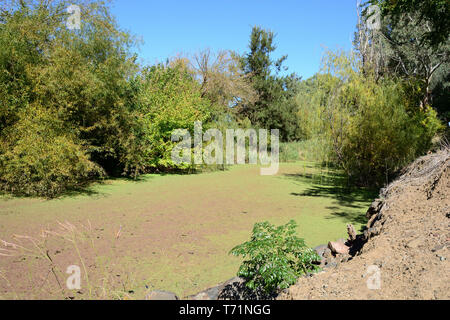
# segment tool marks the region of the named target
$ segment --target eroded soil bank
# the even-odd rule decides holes
[[[448,149],[420,158],[405,169],[403,175],[386,188],[381,190],[380,197],[371,207],[368,217],[373,217],[368,226],[370,231],[366,233],[368,240],[350,261],[341,264],[338,258],[335,266],[313,276],[300,278],[298,283],[280,295],[278,299],[450,299],[450,289],[449,249],[450,245],[450,168],[450,152]],[[376,278],[379,274],[379,283]]]

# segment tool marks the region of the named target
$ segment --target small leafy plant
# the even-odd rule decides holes
[[[303,239],[296,236],[296,232],[297,224],[292,220],[285,225],[276,227],[268,222],[256,223],[253,229],[253,233],[251,240],[235,247],[229,253],[236,256],[243,256],[245,259],[239,269],[238,276],[247,280],[246,283],[247,287],[252,290],[261,290],[267,294],[287,288],[295,283],[298,277],[309,272],[317,271],[320,268],[314,263],[320,261],[320,256],[313,250],[307,247]]]

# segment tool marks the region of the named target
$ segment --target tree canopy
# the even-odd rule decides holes
[[[296,73],[288,73],[286,54],[275,60],[276,36],[273,31],[256,26],[251,30],[247,52],[202,50],[192,55],[167,58],[167,62],[153,65],[139,64],[133,49],[138,43],[132,35],[122,30],[110,12],[108,2],[86,0],[7,0],[0,3],[0,189],[22,195],[56,196],[68,190],[81,188],[91,181],[108,176],[126,175],[136,178],[141,174],[150,172],[195,171],[199,166],[173,163],[170,155],[176,143],[171,141],[172,132],[181,128],[193,133],[195,121],[202,121],[204,129],[252,128],[279,129],[282,142],[311,141],[323,156],[321,160],[330,162],[343,169],[355,182],[367,185],[379,184],[403,165],[431,148],[433,139],[443,133],[439,118],[449,121],[449,61],[448,22],[448,1],[370,1],[380,6],[382,14],[380,30],[367,29],[368,12],[362,6],[356,34],[354,53],[327,52],[322,69],[310,79],[302,80]],[[69,4],[82,7],[80,29],[67,28]]]

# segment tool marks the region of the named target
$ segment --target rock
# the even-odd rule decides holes
[[[242,278],[238,277],[233,277],[235,278],[232,278],[226,281],[222,284],[223,286],[223,287],[231,285],[239,285],[244,283],[246,281]]]
[[[216,299],[211,299],[211,297],[205,292],[201,292],[193,296],[189,296],[188,299],[193,300],[214,300]]]
[[[324,267],[323,265],[324,270],[326,268],[334,268],[338,266],[338,261],[336,259],[332,258],[326,261]]]
[[[381,199],[376,199],[371,205],[366,213],[366,218],[369,219],[374,215],[378,213],[381,209],[383,205],[383,203]]]
[[[363,237],[364,241],[367,241],[370,237],[369,230],[366,228],[363,233]]]
[[[329,249],[327,245],[327,248],[324,250],[323,255],[322,257],[326,259],[332,257],[332,253],[330,249]]]
[[[218,299],[221,300],[270,300],[274,299],[277,295],[277,293],[269,294],[269,295],[265,293],[261,290],[252,290],[247,287],[244,279],[237,277],[229,280],[223,284],[224,286],[219,295]]]
[[[446,244],[443,244],[435,246],[432,250],[432,252],[438,252],[445,249],[446,248]]]
[[[218,286],[210,288],[197,294],[193,296],[189,297],[189,299],[196,300],[218,300],[219,295],[222,290],[224,286],[225,285],[218,285]]]
[[[349,241],[352,242],[356,240],[356,238],[357,234],[355,229],[353,225],[352,224],[348,224],[347,226],[347,230],[349,237]]]
[[[406,247],[411,248],[418,248],[422,243],[423,239],[420,237],[417,238],[410,241],[406,244]]]
[[[377,236],[381,234],[382,226],[381,224],[375,224],[375,226],[368,229],[368,230],[370,237],[372,237]]]
[[[340,262],[344,263],[347,262],[348,262],[351,257],[349,254],[343,254],[345,255],[341,255],[339,256]]]
[[[226,295],[228,291],[238,290],[244,284],[244,279],[237,277],[228,280],[214,287],[212,287],[196,294],[186,297],[186,299],[191,300],[216,300],[223,299]]]
[[[324,255],[324,251],[328,248],[327,245],[320,245],[316,247],[312,250],[316,251],[317,254],[321,257],[325,256]]]
[[[349,247],[344,244],[345,243],[339,242],[334,242],[330,241],[328,244],[328,248],[335,254],[349,254]]]
[[[232,286],[230,287],[236,286],[241,284],[245,281],[244,280],[238,277],[234,277],[234,278],[228,280],[216,286],[203,291],[195,295],[187,297],[189,298],[187,299],[198,300],[218,300],[222,292],[226,286]]]
[[[375,214],[370,217],[366,226],[366,229],[370,229],[372,227],[378,216],[378,214]]]
[[[163,291],[154,290],[156,291],[152,291],[146,294],[145,299],[146,300],[179,300],[175,293]]]

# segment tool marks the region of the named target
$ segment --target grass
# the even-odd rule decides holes
[[[85,227],[89,220],[89,241],[75,241],[76,247],[65,238],[46,239],[45,245],[55,264],[64,272],[69,265],[80,265],[83,277],[81,293],[74,293],[76,299],[101,298],[143,298],[146,291],[155,289],[173,291],[181,297],[195,293],[235,276],[241,259],[227,255],[231,248],[249,239],[254,223],[266,220],[279,226],[294,218],[299,226],[299,233],[310,247],[346,236],[346,224],[351,222],[359,229],[365,221],[364,214],[375,194],[368,190],[347,188],[345,179],[338,171],[320,168],[314,162],[299,161],[281,164],[279,174],[275,176],[260,176],[258,165],[233,166],[230,170],[191,175],[147,175],[138,181],[116,179],[92,186],[88,192],[76,193],[52,200],[0,197],[0,239],[8,240],[19,234],[36,237],[44,230],[57,233],[59,221]],[[44,258],[17,262],[17,257],[0,257],[0,297],[43,298],[55,297],[59,292],[56,282],[50,277],[44,281],[50,265]]]

